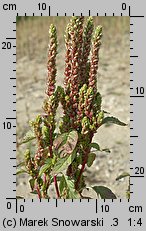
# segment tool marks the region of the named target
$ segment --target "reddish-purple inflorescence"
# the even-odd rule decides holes
[[[50,96],[54,93],[55,89],[56,77],[57,70],[56,67],[56,63],[57,47],[57,34],[56,27],[52,24],[50,27],[49,33],[50,37],[50,41],[48,53],[48,63],[47,67],[48,71],[47,86],[46,93],[49,97]]]

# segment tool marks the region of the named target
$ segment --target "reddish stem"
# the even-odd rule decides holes
[[[88,146],[85,150],[85,156],[83,161],[82,166],[80,170],[80,172],[76,182],[75,185],[76,191],[78,188],[78,186],[82,175],[84,171],[85,167],[86,164],[88,159],[88,154],[90,153],[90,149]],[[89,143],[91,143],[93,137],[93,133],[91,131],[89,138]]]
[[[57,182],[57,178],[55,174],[54,178],[54,182],[57,196],[57,198],[60,198],[60,195]]]
[[[44,172],[44,184],[46,185],[47,184],[46,175]]]
[[[41,199],[41,193],[39,188],[37,184],[36,189],[38,196],[38,198]]]

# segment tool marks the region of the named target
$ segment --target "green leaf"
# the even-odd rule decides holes
[[[98,111],[99,110],[101,109],[102,98],[100,93],[98,91],[97,94],[96,93],[95,98]]]
[[[52,171],[52,175],[56,175],[67,169],[70,164],[72,163],[76,156],[76,151],[74,150],[72,154],[67,156],[63,158],[58,159],[58,160],[55,165]]]
[[[28,173],[26,172],[28,171],[21,169],[17,171],[16,174],[17,175],[24,173]]]
[[[100,148],[99,144],[95,143],[92,143],[88,145],[91,146],[89,147],[96,149],[98,152],[100,149]]]
[[[122,122],[117,118],[113,117],[107,117],[103,119],[101,125],[108,123],[111,123],[116,124],[121,126],[125,126],[128,125]]]
[[[108,188],[103,186],[95,186],[91,188],[96,192],[99,197],[100,194],[101,199],[116,199],[116,197],[114,193]]]
[[[69,154],[71,154],[74,150],[76,146],[78,139],[78,135],[77,131],[71,131],[70,133],[66,133],[62,134],[55,139],[53,143],[54,148],[56,152],[60,154],[60,157],[64,157]]]
[[[80,197],[79,193],[75,190],[75,186],[74,181],[69,178],[68,176],[62,175],[62,179],[60,183],[62,184],[59,186],[60,190],[61,195],[65,189],[66,195],[66,199],[79,199]]]
[[[31,178],[29,181],[30,186],[32,191],[34,190],[35,183],[35,179]]]
[[[62,195],[64,188],[66,187],[66,183],[64,175],[62,175],[59,186],[60,194]]]
[[[89,144],[90,147],[96,149],[98,151],[100,151],[103,152],[101,151],[106,152],[110,153],[111,152],[108,148],[102,149],[100,147],[98,143],[93,143]]]
[[[29,193],[33,194],[38,195],[38,194],[37,190],[35,190]]]
[[[79,199],[80,197],[79,193],[74,189],[74,182],[70,180],[71,181],[68,180],[67,184],[68,188],[68,192],[67,199]]]
[[[39,173],[39,177],[43,175],[42,174],[49,170],[51,168],[52,164],[52,159],[50,158],[51,159],[47,159],[47,163],[43,165],[40,169]]]
[[[35,135],[33,131],[32,133],[31,129],[30,131],[28,131],[21,141],[20,140],[19,145],[26,143],[34,139],[35,139]]]
[[[122,174],[116,178],[116,182],[117,181],[123,178],[131,176],[130,175],[130,174],[126,172]]]
[[[96,157],[96,154],[94,153],[89,153],[87,162],[87,166],[90,167],[91,167]]]

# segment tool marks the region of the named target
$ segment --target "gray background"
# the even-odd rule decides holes
[[[15,149],[14,138],[15,128],[11,130],[3,130],[3,122],[6,121],[6,117],[15,117],[14,106],[15,96],[13,96],[14,90],[15,80],[10,80],[11,77],[15,77],[15,72],[11,71],[15,68],[13,52],[15,54],[15,48],[11,50],[1,50],[0,60],[1,65],[0,106],[1,104],[0,126],[1,130],[0,134],[1,138],[1,166],[0,170],[1,182],[1,194],[0,198],[1,210],[1,223],[5,216],[10,217],[17,217],[18,221],[20,215],[15,216],[15,207],[9,211],[6,210],[6,197],[15,197],[15,192],[13,192],[15,185],[11,182],[15,181],[15,176],[11,175],[16,172],[14,166],[16,160],[10,161],[9,157],[15,157],[15,153],[12,151]],[[59,201],[59,205],[57,209],[55,207],[55,201],[51,201],[49,204],[45,201],[41,203],[41,205],[37,206],[38,200],[33,205],[29,199],[26,203],[24,217],[35,219],[45,217],[50,220],[53,217],[57,217],[61,219],[82,218],[94,219],[97,217],[95,213],[95,199],[90,202],[84,201],[81,204],[78,200],[72,204],[70,200],[63,204],[63,201]],[[119,199],[112,203],[106,200],[106,204],[112,204],[110,207],[110,214],[101,214],[100,205],[105,202],[102,201],[98,202],[99,212],[98,218],[105,217],[105,226],[98,229],[102,230],[115,230],[111,227],[112,217],[119,217],[120,220],[118,230],[122,230],[125,228],[128,230],[144,230],[146,227],[145,223],[141,228],[134,223],[135,226],[129,228],[127,219],[131,216],[135,220],[145,215],[138,213],[128,213],[128,205],[146,205],[145,197],[146,193],[145,178],[132,178],[130,183],[135,183],[131,190],[135,192],[131,196],[130,202],[124,201],[120,203]],[[121,11],[121,3],[124,1],[104,1],[100,2],[96,1],[91,1],[87,2],[74,0],[73,2],[65,1],[50,1],[46,3],[51,6],[51,16],[56,15],[57,11],[61,17],[66,12],[68,16],[74,14],[79,15],[82,11],[83,15],[88,15],[88,10],[91,9],[91,15],[97,15],[95,14],[104,15],[106,12],[109,16],[114,13],[119,16],[122,12],[124,16],[128,15],[128,7],[126,11]],[[130,87],[145,86],[146,81],[145,76],[144,61],[146,36],[144,32],[145,24],[145,18],[131,18],[131,23],[133,23],[131,39],[134,39],[132,46],[135,48],[131,51],[131,55],[139,55],[138,59],[135,58],[130,62],[135,63],[131,70],[135,73],[131,76],[134,80]],[[131,166],[141,166],[145,167],[145,133],[146,129],[145,120],[145,112],[144,108],[145,102],[145,98],[131,98],[134,104],[133,109],[134,113],[130,119],[134,119],[132,126],[135,128],[131,135],[139,135],[138,139],[132,138],[130,142],[135,144],[130,148],[134,152],[133,156],[134,162],[132,162]],[[4,41],[6,41],[6,37],[15,37],[15,32],[12,32],[16,25],[11,22],[15,21],[15,17],[17,12],[21,15],[35,13],[35,15],[39,15],[42,13],[38,9],[37,3],[41,1],[27,1],[23,2],[17,1],[12,1],[17,3],[17,11],[3,11],[2,6],[5,1],[1,1],[0,6],[0,26],[1,30],[0,37],[0,45]],[[127,1],[127,6],[131,5],[131,15],[144,15],[144,1]],[[97,228],[93,227],[79,228],[72,228],[72,230],[96,230]],[[39,230],[47,230],[50,228],[37,228]],[[29,227],[24,230],[37,230]],[[42,14],[44,15],[48,15],[48,10]],[[50,226],[52,230],[57,230],[59,227],[53,228]],[[15,45],[15,40],[12,40],[12,44]],[[16,121],[11,121],[14,126]],[[67,231],[68,227],[62,229]],[[135,94],[134,89],[131,94]],[[20,230],[19,225],[16,229]],[[133,171],[131,174],[134,175]]]

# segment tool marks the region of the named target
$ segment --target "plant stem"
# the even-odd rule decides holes
[[[41,199],[41,193],[39,188],[37,184],[36,189],[38,196],[38,198]]]
[[[57,198],[60,198],[60,195],[57,182],[57,178],[55,174],[54,178],[54,182],[57,196]]]
[[[44,182],[45,186],[47,183],[46,178],[46,174],[44,172]]]
[[[90,148],[87,144],[85,151],[84,152],[85,154],[81,169],[80,168],[80,172],[79,175],[75,184],[75,188],[77,191],[79,183],[82,175],[84,171],[85,167],[86,164],[88,159],[88,155],[90,152]],[[93,137],[93,133],[91,132],[89,136],[89,145],[91,142]]]
[[[53,158],[53,153],[52,148],[53,144],[52,133],[52,129],[51,126],[49,130],[50,136],[50,143],[49,148],[50,154],[50,158]]]
[[[82,164],[82,167],[81,167],[79,175],[75,184],[76,191],[78,189],[78,185],[80,181],[80,179],[85,168],[85,167],[88,157],[89,152],[86,152],[84,160]]]

